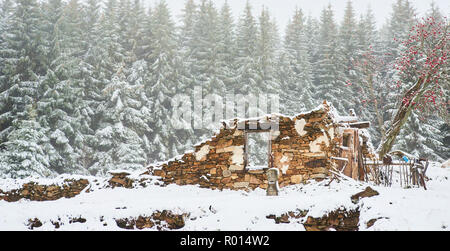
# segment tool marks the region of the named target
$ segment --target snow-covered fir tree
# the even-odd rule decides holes
[[[40,85],[40,89],[41,95],[37,103],[38,109],[38,120],[41,126],[47,130],[50,141],[55,150],[49,157],[51,169],[59,173],[65,173],[69,172],[80,173],[87,173],[86,167],[82,165],[81,157],[83,153],[84,138],[83,133],[89,126],[84,119],[81,112],[85,106],[83,101],[83,81],[80,70],[81,60],[75,55],[80,55],[83,50],[83,43],[77,38],[82,36],[81,24],[82,20],[80,15],[81,7],[77,0],[70,0],[65,7],[61,1],[55,0],[49,4],[46,10],[47,24],[50,32],[48,34],[49,54],[47,57],[50,61],[48,70]],[[52,21],[56,16],[58,21]],[[51,15],[57,13],[57,15]]]
[[[172,115],[171,98],[175,95],[180,81],[178,77],[177,62],[178,53],[176,49],[177,43],[174,24],[171,18],[167,5],[164,1],[161,1],[153,8],[152,15],[153,39],[151,45],[151,53],[148,58],[149,62],[149,75],[145,82],[145,91],[150,99],[149,108],[151,112],[151,121],[150,126],[153,131],[149,140],[153,143],[150,155],[152,162],[169,158],[178,154],[177,146],[180,145],[176,136],[172,133],[173,128],[170,119]]]
[[[102,122],[96,133],[96,151],[93,158],[95,163],[90,167],[90,172],[96,174],[104,174],[109,170],[117,169],[126,170],[133,170],[143,168],[147,162],[145,149],[145,145],[148,141],[142,132],[149,131],[147,120],[150,118],[150,110],[146,109],[140,101],[139,103],[140,94],[143,90],[143,85],[132,85],[128,84],[123,72],[119,71],[105,88],[103,92],[107,100],[101,107],[105,112]]]
[[[41,35],[43,27],[42,16],[38,2],[34,0],[23,0],[17,1],[10,19],[10,23],[4,32],[6,34],[3,38],[3,47],[1,52],[2,58],[3,85],[0,97],[1,104],[0,109],[0,138],[3,139],[12,131],[12,122],[16,120],[24,118],[26,113],[25,108],[35,103],[39,96],[38,89],[40,76],[45,74],[47,69],[46,54],[46,47]]]
[[[13,5],[12,0],[5,0],[0,2],[0,57],[0,94],[6,86],[5,74],[3,71],[4,65],[5,65],[4,61],[6,56],[6,51],[7,47],[5,39],[7,39],[4,37],[8,34],[7,30],[8,30],[7,26],[11,24],[10,19],[12,13],[13,7]],[[1,111],[1,106],[0,109]]]
[[[100,124],[106,115],[104,110],[101,108],[107,100],[103,92],[107,85],[111,83],[113,77],[118,72],[121,65],[126,59],[119,35],[119,15],[118,2],[115,0],[108,0],[105,5],[102,15],[99,16],[97,22],[90,24],[86,24],[88,33],[86,35],[93,39],[87,47],[87,51],[83,58],[83,76],[86,80],[84,91],[87,107],[83,111],[83,116],[87,116],[90,124],[89,131],[85,133],[87,142],[87,147],[86,151],[92,151],[91,155],[97,150],[91,145],[96,143],[94,135],[97,130],[101,128]],[[88,13],[89,19],[95,20],[99,10],[98,3],[92,2],[88,2]]]
[[[30,176],[51,177],[55,176],[55,173],[51,171],[48,152],[45,146],[48,145],[49,140],[46,136],[45,131],[34,118],[30,117],[19,120],[15,120],[12,125],[13,129],[7,136],[7,141],[0,145],[1,150],[0,155],[0,178],[12,178],[17,179],[22,178],[26,178]]]
[[[236,84],[234,87],[235,94],[241,94],[246,95],[251,93],[258,94],[259,86],[257,85],[261,80],[257,70],[257,54],[256,56],[258,31],[257,24],[253,15],[251,5],[247,2],[244,12],[239,19],[237,30],[237,37],[236,37],[238,49],[238,55],[236,63],[237,71],[236,70],[237,80]]]
[[[414,9],[409,0],[397,0],[393,5],[390,19],[381,33],[381,37],[384,49],[384,54],[383,58],[386,63],[382,73],[387,79],[391,80],[383,90],[382,94],[388,101],[383,109],[385,114],[383,114],[386,126],[393,115],[395,111],[395,107],[399,100],[398,99],[403,91],[396,88],[398,79],[396,75],[395,62],[400,56],[404,48],[400,42],[407,40],[409,32],[416,20],[416,14]]]
[[[219,17],[218,26],[219,33],[218,36],[218,44],[217,48],[218,52],[218,72],[217,70],[218,77],[223,83],[227,91],[232,91],[233,86],[235,86],[236,82],[236,78],[235,73],[236,69],[235,64],[235,60],[237,56],[237,49],[236,40],[235,25],[232,14],[231,9],[226,0],[221,9]]]
[[[127,43],[128,49],[131,53],[130,57],[130,62],[131,64],[135,62],[144,58],[143,48],[144,42],[145,44],[144,38],[147,35],[146,32],[147,25],[151,25],[149,19],[146,14],[145,8],[142,4],[141,0],[134,0],[131,6],[131,10],[130,10],[132,14],[128,23],[127,38]],[[149,34],[151,35],[151,31]]]
[[[314,86],[315,98],[318,100],[326,100],[330,102],[343,114],[349,106],[349,100],[342,99],[338,97],[344,96],[348,89],[349,84],[344,81],[345,77],[343,73],[343,57],[339,49],[338,36],[338,29],[334,19],[334,13],[330,4],[328,7],[323,9],[321,14],[319,35],[318,40],[318,50],[317,61],[314,66]]]
[[[398,149],[423,158],[428,158],[434,161],[441,161],[445,160],[438,154],[443,154],[449,149],[444,147],[443,143],[440,140],[440,129],[444,123],[443,121],[435,117],[430,117],[426,118],[422,117],[415,112],[410,116],[409,120],[402,130],[394,147],[394,149]]]
[[[181,20],[182,23],[179,28],[179,44],[180,50],[185,60],[189,60],[191,55],[194,48],[194,43],[193,45],[194,37],[194,27],[196,20],[197,6],[194,0],[186,0],[184,8],[182,11]]]
[[[388,23],[388,28],[385,33],[383,38],[387,49],[388,56],[390,57],[391,61],[398,57],[400,54],[399,41],[403,41],[407,39],[408,33],[411,28],[414,24],[416,20],[416,12],[414,8],[409,0],[396,0],[392,7],[392,13]]]
[[[195,86],[201,86],[203,90],[207,94],[214,94],[223,93],[225,90],[225,86],[218,75],[219,63],[217,54],[218,50],[219,31],[218,29],[219,15],[215,6],[211,0],[202,0],[199,6],[196,17],[195,16],[193,46],[191,57],[193,63],[191,66],[191,73],[195,78]]]
[[[284,45],[283,50],[279,59],[278,74],[277,79],[282,85],[280,89],[282,92],[282,106],[284,114],[291,114],[293,115],[306,110],[312,109],[315,104],[312,101],[312,95],[311,91],[312,83],[312,70],[308,50],[308,44],[305,25],[305,19],[301,10],[302,9],[296,9],[293,17],[288,24],[285,32]]]
[[[317,47],[319,34],[317,31],[319,30],[319,21],[310,15],[307,16],[304,26],[306,36],[305,40],[307,45],[308,54],[311,66],[315,65],[317,61],[318,55],[318,50],[319,52],[318,45]]]
[[[268,9],[263,8],[259,17],[258,33],[256,46],[257,60],[257,68],[259,76],[257,86],[261,93],[266,94],[278,94],[280,91],[280,86],[279,82],[275,80],[275,70],[276,61],[279,39],[276,24],[271,18]]]
[[[345,110],[354,109],[357,97],[357,87],[358,75],[354,68],[356,68],[354,64],[357,62],[357,51],[358,47],[357,32],[357,23],[352,3],[353,2],[349,0],[347,3],[342,23],[339,28],[339,33],[338,37],[339,41],[339,51],[341,55],[342,59],[343,69],[343,74],[346,83],[346,87],[343,91],[340,96],[341,102],[348,101],[344,103]]]
[[[372,142],[377,145],[384,135],[384,125],[383,108],[387,100],[382,94],[385,90],[387,83],[387,78],[380,71],[384,69],[385,65],[383,54],[383,47],[377,32],[374,16],[370,6],[366,12],[360,16],[356,31],[357,35],[357,43],[356,58],[353,64],[355,72],[357,73],[357,79],[354,83],[354,89],[357,94],[354,100],[354,108],[357,114],[363,120],[372,122],[369,130],[372,136]]]

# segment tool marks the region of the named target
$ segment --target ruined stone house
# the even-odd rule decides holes
[[[216,189],[252,189],[259,188],[266,189],[268,185],[267,176],[267,170],[271,168],[277,168],[279,172],[278,182],[280,187],[303,183],[309,180],[322,180],[330,176],[332,171],[341,171],[346,175],[355,179],[364,180],[366,173],[363,163],[363,158],[370,154],[370,142],[364,129],[369,126],[369,122],[358,122],[355,115],[343,117],[338,115],[333,106],[325,102],[315,110],[292,117],[280,115],[267,115],[261,118],[244,120],[236,119],[227,123],[209,140],[195,146],[195,150],[165,163],[150,167],[150,172],[166,184],[191,185],[197,184],[202,187]],[[265,146],[260,147],[249,144],[249,139],[259,135],[265,135]],[[255,159],[252,155],[255,151],[267,153],[257,166],[251,163]]]

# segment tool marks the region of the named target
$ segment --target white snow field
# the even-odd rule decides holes
[[[61,224],[59,230],[124,230],[118,227],[114,219],[144,216],[149,216],[156,210],[170,210],[175,213],[188,213],[185,227],[181,229],[198,231],[209,230],[235,230],[256,231],[305,230],[301,222],[307,218],[293,219],[287,224],[275,224],[274,220],[265,218],[271,214],[280,215],[290,211],[309,210],[308,216],[320,217],[329,212],[341,208],[349,210],[359,208],[361,212],[359,230],[448,230],[450,226],[450,169],[441,167],[440,163],[435,163],[428,169],[428,191],[421,188],[404,189],[397,187],[388,188],[350,180],[332,183],[326,186],[329,181],[313,182],[307,185],[301,185],[282,188],[279,197],[267,197],[262,189],[250,192],[236,191],[215,191],[194,186],[184,186],[170,185],[166,187],[151,185],[146,188],[126,189],[121,188],[109,189],[92,188],[93,192],[81,194],[75,198],[44,202],[36,202],[23,199],[12,203],[0,201],[0,230],[29,230],[28,220],[37,218],[43,223],[42,227],[33,230],[56,230],[51,221],[59,220]],[[364,189],[369,185],[381,194],[378,196],[361,199],[358,204],[352,204],[350,197]],[[0,189],[7,191],[17,187],[25,181],[0,180]],[[86,219],[86,223],[69,223],[70,218],[81,217]],[[379,219],[373,226],[367,229],[366,223],[372,219]],[[39,179],[40,183],[52,183],[52,181]],[[91,184],[96,177],[90,177]]]

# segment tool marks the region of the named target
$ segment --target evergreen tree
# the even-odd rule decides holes
[[[14,120],[26,118],[26,107],[34,104],[39,97],[38,88],[41,75],[45,75],[47,69],[46,58],[46,48],[42,36],[42,17],[39,4],[34,0],[18,0],[12,14],[10,19],[11,23],[7,27],[6,31],[7,35],[3,37],[3,48],[0,54],[3,55],[3,63],[2,70],[4,75],[2,88],[0,114],[0,138],[4,140],[13,128],[12,123]]]
[[[393,11],[390,19],[389,20],[387,32],[385,33],[384,42],[386,47],[388,51],[387,52],[389,55],[388,61],[394,61],[400,54],[401,49],[399,46],[399,41],[405,41],[411,28],[414,24],[416,19],[416,14],[415,10],[409,0],[397,0],[393,5]]]
[[[5,39],[7,39],[4,37],[8,34],[7,31],[8,30],[7,26],[10,25],[10,17],[12,13],[13,5],[11,0],[5,0],[1,2],[0,3],[0,93],[3,92],[4,88],[6,88],[6,83],[5,76],[3,70],[5,64],[4,59],[5,61],[7,55],[6,51],[7,47]],[[0,106],[0,110],[2,109]]]
[[[140,84],[131,85],[127,82],[123,72],[119,71],[113,78],[103,91],[107,101],[99,107],[106,112],[99,129],[96,133],[96,151],[93,158],[95,163],[90,167],[90,172],[94,174],[105,174],[109,170],[117,169],[134,170],[144,168],[147,163],[146,152],[145,152],[148,142],[145,133],[151,131],[148,125],[150,116],[150,112],[140,100],[144,85]]]
[[[90,50],[97,41],[96,40],[98,35],[99,29],[97,29],[100,16],[100,6],[99,1],[93,0],[87,0],[82,9],[84,18],[83,18],[81,26],[83,31],[84,31],[82,39],[85,43],[85,51]]]
[[[348,107],[352,107],[349,100],[341,99],[348,90],[348,84],[345,83],[343,73],[343,59],[338,46],[337,34],[337,27],[334,18],[334,14],[330,4],[327,8],[323,9],[321,16],[318,44],[318,55],[314,73],[315,77],[314,90],[316,99],[330,101],[342,114]]]
[[[130,12],[134,14],[130,17],[127,37],[128,43],[128,48],[132,54],[130,59],[131,63],[144,59],[144,49],[143,47],[145,42],[144,38],[152,33],[146,34],[147,30],[146,29],[149,24],[149,19],[146,14],[144,6],[142,6],[141,0],[134,0],[133,5],[132,3]]]
[[[308,54],[311,65],[315,65],[317,61],[318,57],[318,45],[317,47],[319,37],[319,33],[318,31],[320,27],[318,21],[310,15],[309,15],[306,21],[305,26],[305,34],[307,34],[305,38],[307,46]]]
[[[353,6],[351,1],[349,0],[346,6],[343,21],[340,27],[339,34],[339,52],[342,57],[343,75],[348,86],[342,93],[340,97],[342,100],[346,100],[350,101],[345,105],[346,110],[354,109],[357,102],[357,88],[358,74],[356,70],[355,64],[358,60],[357,55],[358,44],[357,35],[357,25],[354,11]]]
[[[194,43],[195,31],[194,29],[196,20],[197,12],[197,6],[193,0],[187,0],[184,7],[182,17],[182,24],[180,28],[179,37],[179,45],[184,61],[189,63],[188,68],[192,63],[191,56],[193,52],[195,47]]]
[[[46,74],[48,63],[46,57],[48,46],[43,35],[45,29],[43,16],[39,4],[35,1],[29,0],[17,1],[7,24],[0,54],[3,55],[3,65],[2,70],[4,74],[1,99],[0,116],[0,133],[3,143],[0,148],[4,149],[0,157],[0,165],[7,177],[18,178],[23,178],[29,175],[49,176],[53,173],[50,169],[48,155],[54,152],[53,147],[49,144],[46,135],[46,129],[41,127],[36,121],[36,108],[40,95],[39,88],[42,81],[42,75]]]
[[[371,45],[374,46],[378,45],[380,42],[379,35],[377,31],[375,17],[371,7],[369,6],[365,14],[361,15],[358,25],[357,23],[357,28],[356,32],[357,36],[357,47],[356,51],[360,53],[357,53],[360,55],[362,50],[363,51],[367,50]]]
[[[104,51],[103,70],[105,75],[106,81],[111,80],[113,75],[118,71],[119,64],[126,61],[126,52],[125,48],[121,45],[122,39],[120,35],[122,26],[119,24],[123,18],[121,15],[120,6],[116,0],[108,0],[103,14],[103,18],[100,20],[101,32],[101,38],[102,47]],[[128,0],[120,0],[122,1],[129,2]]]
[[[284,114],[297,114],[302,111],[312,109],[315,104],[311,103],[312,69],[309,58],[303,13],[300,9],[296,9],[293,17],[288,24],[285,33],[283,52],[281,54],[277,79],[282,82],[282,87],[280,88],[283,92],[283,99],[282,106]]]
[[[86,80],[84,92],[87,108],[83,112],[84,116],[88,116],[90,123],[90,133],[94,132],[100,128],[100,123],[105,115],[103,110],[100,109],[106,98],[103,94],[104,88],[111,82],[112,78],[117,72],[121,64],[125,62],[126,58],[119,36],[119,15],[117,0],[108,0],[104,10],[97,23],[91,24],[88,31],[95,34],[85,34],[92,37],[95,41],[88,45],[88,49],[83,61],[83,71],[82,75]],[[94,5],[88,7],[88,11],[92,11],[88,18],[94,18],[96,14],[96,3],[91,3]]]
[[[240,18],[237,30],[237,37],[238,55],[236,64],[237,66],[237,74],[238,80],[234,89],[236,94],[241,94],[246,95],[251,93],[258,94],[258,87],[257,83],[260,82],[260,77],[257,70],[257,54],[256,56],[258,31],[255,19],[252,13],[252,9],[248,1],[243,14]]]
[[[82,125],[80,129],[82,134],[83,140],[82,150],[80,158],[80,163],[87,171],[93,162],[93,156],[96,150],[95,145],[96,139],[95,132],[98,128],[98,122],[101,116],[96,109],[102,101],[101,91],[104,87],[106,81],[105,72],[103,69],[103,60],[107,60],[105,50],[103,49],[101,20],[103,19],[101,11],[100,2],[95,0],[88,0],[81,6],[81,13],[82,19],[80,24],[82,33],[80,41],[82,46],[82,50],[79,57],[79,65],[77,68],[80,72],[80,83],[81,93],[79,94],[80,102],[80,112]]]
[[[450,153],[448,150],[450,147],[450,124],[447,122],[440,127],[441,134],[442,132],[440,139],[438,140],[442,143],[443,147],[443,151],[444,150],[440,155],[444,160],[448,160],[450,157]]]
[[[195,87],[201,87],[204,98],[209,97],[208,95],[219,96],[224,94],[226,90],[223,74],[220,69],[223,64],[220,57],[225,55],[220,53],[220,37],[219,26],[220,16],[212,0],[202,0],[199,5],[195,13],[194,20],[193,36],[191,41],[188,45],[189,57],[190,61],[188,66],[189,72],[187,76],[190,80],[187,79],[190,88],[187,89],[188,93],[192,91]],[[205,138],[211,136],[211,130],[216,129],[219,125],[205,122],[205,117],[213,117],[213,107],[203,103],[203,113],[201,118],[195,117],[193,120],[202,121],[203,125],[202,129],[196,128],[195,133],[196,138]],[[200,114],[194,114],[194,116],[200,116]]]
[[[383,107],[384,113],[383,115],[386,125],[395,112],[395,104],[399,101],[398,99],[403,91],[396,88],[398,79],[395,67],[395,61],[399,58],[404,47],[402,46],[401,41],[405,41],[408,37],[408,34],[410,30],[415,23],[416,19],[415,10],[409,1],[410,0],[397,0],[392,6],[392,14],[386,25],[380,34],[382,39],[383,51],[383,60],[385,63],[385,67],[381,71],[384,77],[391,80],[381,94],[388,100],[391,100]]]
[[[151,56],[152,48],[151,44],[153,39],[153,18],[152,11],[151,7],[149,7],[147,12],[140,21],[142,24],[142,32],[143,32],[142,36],[140,40],[136,40],[138,41],[136,48],[137,52],[136,53],[138,61],[140,60],[144,60],[148,63],[150,62]]]
[[[63,17],[63,12],[66,7],[62,0],[49,0],[48,2],[44,2],[41,7],[42,11],[43,19],[43,23],[42,23],[44,34],[44,40],[46,44],[47,50],[47,55],[46,57],[48,65],[51,65],[56,58],[60,55],[61,51],[60,44],[61,37],[60,30],[61,26],[61,21]]]
[[[178,55],[176,62],[179,82],[176,87],[176,93],[184,93],[192,97],[194,87],[198,84],[195,75],[194,77],[195,56],[196,26],[198,14],[198,7],[193,0],[186,0],[182,15],[181,14],[182,23],[178,28],[177,36],[178,50]],[[185,148],[181,143],[177,148],[179,153],[187,150],[192,144],[196,142],[202,137],[206,135],[205,130],[193,130],[191,121],[186,122],[192,126],[175,131],[180,143],[181,142],[186,142]],[[196,117],[201,114],[193,114],[194,116],[193,120],[202,121],[202,118]]]
[[[259,18],[259,22],[258,29],[259,29],[256,46],[257,60],[257,66],[259,77],[257,78],[261,81],[257,83],[257,88],[255,92],[265,93],[278,94],[280,91],[280,87],[279,83],[275,79],[275,69],[276,57],[277,53],[278,39],[277,28],[275,23],[270,17],[268,10],[264,7]]]
[[[82,117],[81,112],[85,106],[83,103],[83,80],[81,74],[80,66],[82,63],[79,57],[83,49],[83,45],[78,38],[82,36],[80,15],[81,7],[77,0],[70,0],[67,6],[63,8],[61,1],[55,0],[48,6],[47,13],[52,14],[48,16],[49,38],[49,45],[50,49],[48,58],[52,60],[48,71],[40,86],[40,90],[41,94],[38,103],[38,120],[41,126],[47,130],[50,142],[56,151],[49,155],[51,169],[59,173],[73,172],[76,173],[86,173],[86,167],[82,165],[81,157],[83,153],[84,138],[83,133],[89,126]],[[56,21],[52,20],[55,16],[58,17]]]
[[[340,29],[339,37],[342,55],[345,61],[344,64],[345,68],[344,70],[346,78],[352,82],[356,81],[356,75],[353,64],[356,59],[356,54],[358,47],[357,32],[357,25],[354,10],[351,1],[348,1],[345,10],[344,18],[342,23]]]
[[[360,17],[356,31],[357,41],[356,59],[354,63],[355,70],[357,77],[354,88],[356,93],[355,104],[355,109],[358,116],[363,120],[368,121],[372,121],[371,127],[368,129],[373,136],[372,140],[374,144],[378,144],[384,135],[384,130],[383,107],[387,101],[382,94],[385,91],[387,80],[379,71],[384,69],[383,55],[384,57],[383,48],[376,28],[374,16],[370,6],[364,15]]]
[[[1,35],[4,31],[6,31],[6,26],[12,13],[13,7],[13,1],[11,0],[4,0],[0,2],[0,31],[2,31]],[[0,36],[0,43],[2,40],[2,36]]]
[[[7,141],[0,145],[0,149],[4,149],[0,153],[0,177],[5,178],[22,179],[30,176],[51,177],[55,175],[51,170],[47,153],[44,147],[48,141],[44,131],[34,119],[28,118],[29,119],[15,120],[12,126],[14,129],[7,136]]]
[[[429,117],[425,120],[424,116],[418,115],[416,112],[412,114],[407,123],[402,130],[394,147],[394,149],[398,149],[422,158],[428,158],[434,161],[441,161],[445,160],[438,154],[442,154],[446,152],[445,148],[441,140],[440,129],[444,123],[435,117]]]
[[[202,0],[199,6],[194,25],[194,30],[193,47],[191,57],[194,63],[191,66],[191,74],[195,76],[195,85],[202,87],[204,92],[208,94],[213,94],[222,93],[225,91],[225,87],[219,76],[218,70],[219,64],[217,52],[219,34],[218,27],[218,13],[212,1],[210,0]]]
[[[235,64],[235,60],[237,56],[236,38],[234,23],[230,7],[226,0],[223,6],[219,15],[218,28],[219,32],[218,37],[217,54],[218,52],[218,69],[217,73],[219,78],[224,84],[227,90],[232,90],[232,88],[236,82],[235,71],[236,69]]]
[[[171,103],[170,98],[175,95],[179,83],[177,67],[177,52],[176,47],[177,43],[174,24],[171,17],[165,1],[160,1],[154,8],[152,15],[153,38],[151,44],[151,53],[148,58],[150,71],[145,88],[147,96],[151,98],[149,105],[151,112],[151,121],[150,126],[154,132],[148,137],[153,143],[150,154],[152,161],[162,160],[178,154],[177,146],[180,145],[176,136],[172,132],[173,128],[170,122],[171,114]]]
[[[117,14],[117,31],[118,41],[122,50],[123,58],[127,68],[131,67],[132,63],[136,60],[136,56],[134,53],[134,48],[135,42],[137,38],[132,29],[132,25],[139,24],[135,20],[137,15],[141,14],[140,18],[143,18],[142,14],[138,9],[136,13],[132,13],[132,4],[130,0],[120,0],[118,5]],[[139,30],[139,27],[133,27]]]

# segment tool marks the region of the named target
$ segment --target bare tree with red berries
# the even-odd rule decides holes
[[[394,143],[402,128],[414,110],[421,112],[434,113],[448,114],[449,102],[446,93],[449,89],[449,65],[448,58],[450,53],[449,48],[449,23],[447,19],[437,20],[431,17],[421,19],[411,30],[408,39],[402,42],[403,52],[394,66],[399,75],[399,79],[396,83],[397,87],[406,89],[398,108],[379,146],[378,151],[379,157],[382,158],[391,150]]]

